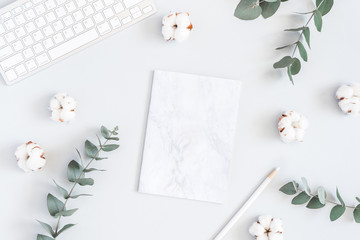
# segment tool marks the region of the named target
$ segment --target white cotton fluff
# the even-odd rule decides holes
[[[339,106],[343,112],[348,114],[349,115],[359,115],[360,113],[360,85],[359,83],[355,83],[351,85],[343,85],[338,89],[336,93],[336,97],[339,101]]]
[[[253,236],[254,236],[256,240],[282,240],[283,238],[283,231],[282,220],[280,219],[276,219],[270,216],[260,216],[257,222],[253,223],[249,229],[249,233]]]
[[[189,13],[170,13],[170,14],[164,17],[162,21],[162,34],[165,40],[168,41],[174,40],[178,42],[182,42],[188,39],[193,26],[191,22],[189,17]]]
[[[51,99],[49,108],[52,112],[52,114],[51,119],[55,121],[66,122],[68,122],[74,119],[75,117],[76,101],[71,97],[65,93],[58,93]]]
[[[305,134],[305,130],[309,127],[309,123],[306,117],[294,111],[287,111],[279,118],[278,129],[280,136],[283,141],[287,143],[292,142],[302,142],[304,138]]]
[[[24,171],[27,172],[35,171],[40,169],[43,168],[46,163],[46,160],[44,156],[44,152],[42,148],[37,144],[30,141],[27,143],[23,144],[18,147],[15,153],[15,156],[17,159],[18,166]]]

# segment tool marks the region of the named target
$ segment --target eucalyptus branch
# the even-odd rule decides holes
[[[91,178],[85,178],[86,173],[94,171],[105,171],[93,168],[89,168],[95,159],[96,161],[106,159],[105,157],[101,157],[98,155],[102,152],[109,152],[117,149],[120,145],[116,144],[108,144],[109,141],[118,141],[120,138],[113,136],[118,134],[118,127],[116,127],[111,131],[106,128],[107,127],[101,126],[101,133],[105,140],[103,144],[98,136],[99,144],[99,148],[89,141],[85,141],[85,148],[86,154],[89,158],[89,162],[84,166],[81,154],[77,149],[77,151],[81,161],[81,164],[74,160],[72,160],[68,165],[68,172],[67,170],[68,180],[73,183],[73,184],[69,192],[54,181],[55,185],[65,201],[63,202],[51,194],[49,192],[47,199],[48,210],[51,216],[57,218],[57,223],[54,230],[49,224],[39,221],[38,221],[43,227],[52,237],[47,236],[40,234],[37,235],[37,240],[55,240],[61,233],[75,225],[76,224],[68,224],[60,229],[60,222],[63,216],[64,217],[70,216],[78,210],[78,209],[65,210],[69,199],[74,199],[83,196],[92,196],[88,194],[83,194],[73,195],[73,191],[77,185],[84,186],[92,186],[95,181]]]
[[[292,200],[292,205],[301,205],[307,203],[306,207],[310,209],[319,209],[324,207],[328,203],[335,205],[332,209],[330,215],[330,220],[334,221],[338,219],[345,213],[346,209],[352,209],[355,222],[360,223],[360,198],[356,197],[356,199],[359,203],[356,207],[352,206],[346,205],[340,194],[338,189],[336,189],[336,195],[339,202],[332,201],[327,199],[327,194],[323,187],[319,187],[317,190],[317,194],[313,194],[310,188],[306,179],[302,177],[302,189],[299,188],[299,184],[295,181],[290,182],[281,187],[280,191],[288,195],[296,195]]]

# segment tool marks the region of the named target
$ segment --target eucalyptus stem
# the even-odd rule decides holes
[[[327,199],[325,199],[325,201],[334,205],[342,205],[338,203]],[[360,207],[357,207],[345,205],[346,208],[356,209],[360,209]],[[311,194],[311,197],[320,198],[316,195],[315,195]]]

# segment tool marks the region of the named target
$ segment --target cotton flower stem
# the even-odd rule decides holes
[[[82,171],[78,178],[76,180],[74,184],[69,192],[68,197],[67,195],[66,199],[64,203],[64,206],[61,211],[64,211],[66,208],[67,203],[71,196],[71,195],[78,183],[78,179],[79,181],[85,173],[85,169],[86,171],[88,168],[102,150],[104,145],[110,140],[108,139],[106,139],[102,145],[100,142],[100,147],[97,152],[96,151],[95,157],[93,157]],[[59,230],[60,225],[60,221],[62,216],[60,215],[57,222],[55,230],[55,234],[57,235]],[[115,130],[113,130],[110,135],[109,138],[111,138],[112,137]],[[56,240],[56,237],[53,239]]]

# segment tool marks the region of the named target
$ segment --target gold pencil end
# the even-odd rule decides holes
[[[280,167],[277,168],[270,173],[268,177],[268,178],[273,179],[277,173],[280,169]]]

